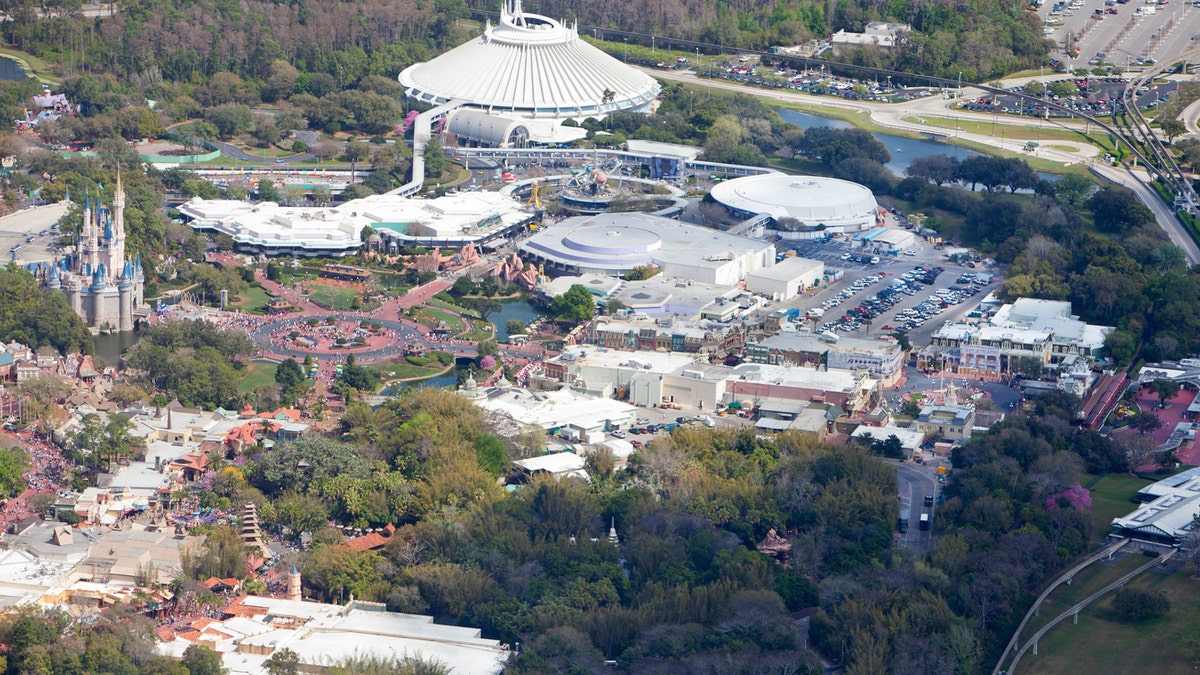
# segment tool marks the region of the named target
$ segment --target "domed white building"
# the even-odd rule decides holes
[[[711,191],[711,198],[740,216],[767,214],[778,220],[788,217],[800,222],[800,230],[842,232],[857,232],[876,226],[878,212],[878,205],[871,191],[865,186],[848,181],[832,178],[771,173],[739,178],[716,184]]]
[[[505,0],[498,26],[489,21],[484,34],[432,60],[410,66],[398,76],[407,96],[420,103],[437,106],[453,101],[497,115],[560,120],[603,116],[617,111],[647,111],[661,89],[653,78],[620,62],[579,38],[577,29],[547,17],[523,12],[520,0]]]

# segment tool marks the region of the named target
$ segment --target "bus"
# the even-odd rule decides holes
[[[930,515],[926,513],[922,513],[920,517],[919,524],[919,530],[930,530]]]

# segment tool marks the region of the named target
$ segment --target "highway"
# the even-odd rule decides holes
[[[910,511],[908,532],[900,534],[900,546],[909,549],[918,557],[923,556],[928,550],[932,541],[932,528],[938,526],[933,516],[935,506],[924,506],[924,497],[928,495],[936,499],[937,491],[937,482],[932,468],[907,462],[897,462],[896,466],[900,491],[901,509]],[[919,523],[921,513],[930,513],[931,530],[920,530]]]

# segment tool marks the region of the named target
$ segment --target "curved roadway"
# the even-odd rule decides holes
[[[1025,142],[928,126],[903,119],[919,113],[964,120],[990,120],[991,115],[945,108],[948,102],[938,96],[897,104],[845,100],[790,91],[779,91],[718,79],[699,78],[694,71],[679,71],[642,68],[656,77],[711,88],[744,93],[751,92],[758,97],[789,102],[812,104],[868,113],[879,126],[946,138],[954,136],[999,149],[1021,150]],[[1182,248],[1190,264],[1200,264],[1200,247],[1179,221],[1170,205],[1165,204],[1149,184],[1150,178],[1145,172],[1107,165],[1103,162],[1089,162],[1092,172],[1105,179],[1133,190],[1138,197],[1155,215],[1158,222],[1171,241]],[[1081,162],[1100,153],[1096,147],[1086,143],[1054,140],[1053,145],[1069,145],[1081,152],[1065,152],[1044,146],[1038,149],[1036,157],[1067,163]],[[1035,121],[1028,118],[1006,119],[1007,124],[1031,126]],[[976,85],[963,90],[996,91],[992,88]],[[1054,121],[1054,125],[1072,128],[1071,124]],[[1100,125],[1106,130],[1117,132],[1107,125]]]

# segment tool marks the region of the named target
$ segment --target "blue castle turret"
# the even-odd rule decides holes
[[[125,254],[126,237],[124,215],[125,195],[119,175],[111,208],[85,191],[81,226],[74,250],[68,255],[43,268],[39,277],[47,288],[54,288],[64,293],[70,306],[93,329],[131,331],[135,314],[143,309],[144,277],[139,261],[128,259]]]

